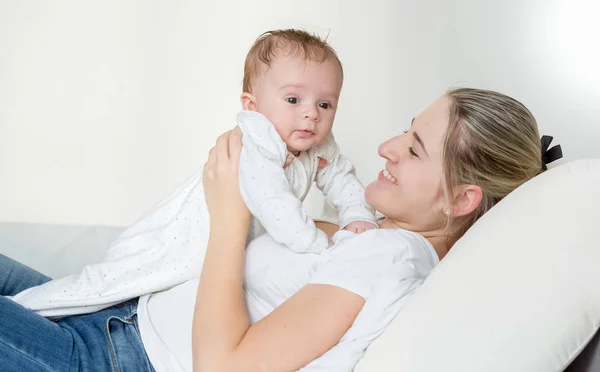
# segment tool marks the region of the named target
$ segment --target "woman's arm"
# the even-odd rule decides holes
[[[241,143],[239,134],[230,132],[218,138],[216,147],[211,152],[204,171],[205,190],[210,216],[210,236],[206,256],[198,290],[193,328],[193,351],[194,371],[292,371],[300,368],[324,353],[338,342],[353,323],[364,304],[363,298],[347,290],[332,286],[312,284],[305,287],[256,324],[250,325],[243,294],[242,279],[246,233],[249,225],[250,215],[239,194],[237,174]]]
[[[321,230],[325,232],[330,239],[337,231],[339,231],[339,226],[335,224],[329,222],[321,221],[315,221],[315,225]]]

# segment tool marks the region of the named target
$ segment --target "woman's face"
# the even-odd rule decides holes
[[[379,173],[378,178],[367,186],[365,193],[366,201],[379,211],[404,228],[417,232],[427,231],[439,228],[445,221],[444,211],[448,206],[443,197],[442,188],[442,148],[444,136],[448,125],[450,100],[445,95],[435,102],[413,120],[410,130],[403,134],[390,139],[379,146],[378,152],[386,161],[384,170]]]

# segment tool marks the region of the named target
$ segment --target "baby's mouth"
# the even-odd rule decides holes
[[[297,130],[297,134],[298,133],[300,137],[305,138],[309,138],[315,135],[315,134],[313,131],[309,130]]]

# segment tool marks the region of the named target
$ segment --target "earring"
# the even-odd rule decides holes
[[[450,216],[451,211],[449,210],[451,209],[445,209],[444,212],[447,216]]]

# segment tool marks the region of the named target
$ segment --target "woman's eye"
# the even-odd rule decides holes
[[[330,108],[330,105],[327,103],[320,103],[319,106],[320,107],[324,109],[326,109]]]
[[[287,102],[291,104],[296,104],[298,103],[298,99],[294,97],[288,97],[290,98],[286,98]]]
[[[414,150],[412,146],[408,148],[408,150],[411,156],[414,157],[419,158],[419,157]]]

